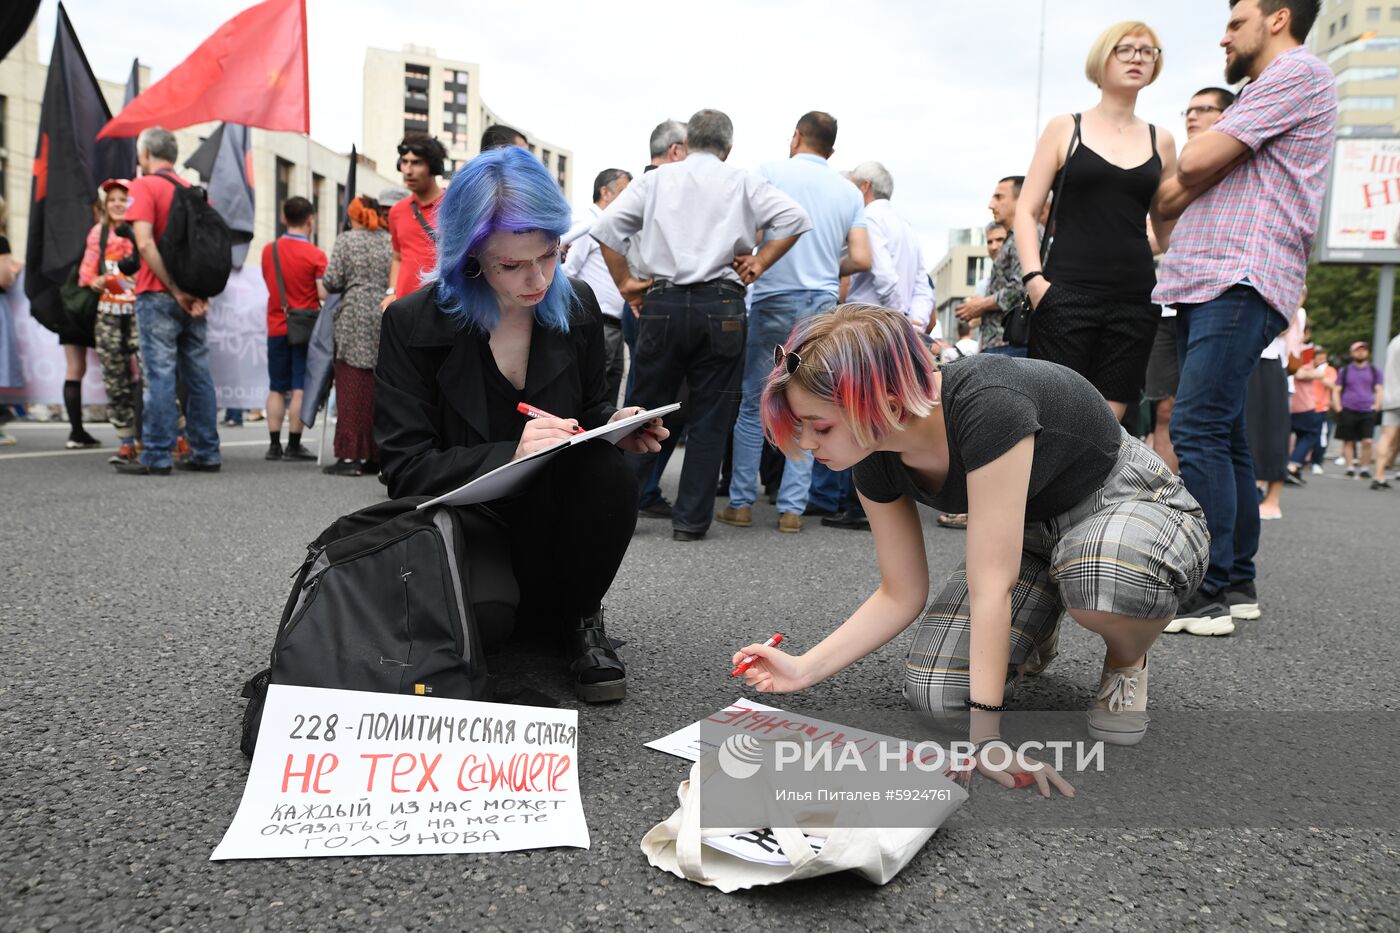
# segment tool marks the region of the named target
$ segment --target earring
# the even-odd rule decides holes
[[[471,279],[479,278],[483,274],[483,270],[478,260],[474,257],[469,256],[464,265],[464,277]]]

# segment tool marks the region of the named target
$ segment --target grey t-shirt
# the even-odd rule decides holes
[[[867,499],[888,503],[904,495],[943,512],[967,512],[967,474],[999,458],[1027,435],[1036,436],[1028,493],[1026,520],[1043,521],[1063,513],[1101,486],[1115,464],[1123,433],[1110,408],[1090,383],[1072,370],[1054,363],[980,353],[943,366],[942,403],[950,453],[948,476],[936,494],[919,486],[895,452],[876,452],[853,467],[856,487]]]

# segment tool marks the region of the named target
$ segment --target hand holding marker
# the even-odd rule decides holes
[[[759,657],[758,655],[746,655],[734,668],[731,672],[731,677],[735,677],[743,675]],[[764,643],[766,647],[775,647],[782,642],[784,636],[780,633],[775,633]]]
[[[517,406],[517,410],[522,414],[530,418],[549,418],[557,420],[563,420],[542,410],[521,401]],[[574,434],[582,433],[584,430],[581,426],[575,425],[571,429]]]

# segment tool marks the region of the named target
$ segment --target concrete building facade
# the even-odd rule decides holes
[[[949,232],[948,251],[933,268],[934,286],[938,304],[935,310],[946,338],[950,341],[957,339],[957,321],[954,311],[962,302],[977,294],[977,286],[990,270],[990,260],[987,253],[985,230],[979,227],[953,230]]]
[[[1400,0],[1323,0],[1321,13],[1310,34],[1308,44],[1317,55],[1325,60],[1336,74],[1339,105],[1338,136],[1400,136]]]
[[[502,118],[483,103],[481,95],[481,65],[442,58],[431,48],[409,45],[398,51],[371,48],[366,51],[364,70],[363,127],[366,154],[390,172],[397,161],[397,145],[406,133],[417,132],[436,136],[448,150],[448,174],[480,152],[480,135],[489,126],[505,122],[526,137],[529,150],[538,157],[555,177],[566,199],[571,199],[573,152],[540,138],[514,122]]]

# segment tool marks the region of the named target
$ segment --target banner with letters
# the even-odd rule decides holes
[[[260,408],[265,405],[268,389],[266,358],[266,307],[268,292],[257,264],[248,264],[234,270],[224,292],[210,300],[207,335],[211,370],[219,407]],[[0,308],[7,304],[10,323],[24,377],[24,388],[0,389],[0,401],[13,404],[63,404],[62,388],[66,371],[65,353],[56,336],[32,317],[21,279],[11,289],[5,290]],[[107,403],[98,357],[89,349],[87,370],[81,387],[84,405],[102,405]]]
[[[590,848],[590,839],[579,792],[577,711],[391,694],[273,685],[268,690],[257,747],[238,812],[211,859],[492,852],[559,846]]]

